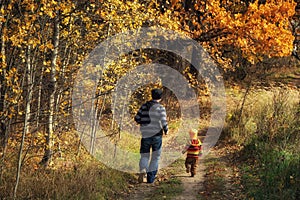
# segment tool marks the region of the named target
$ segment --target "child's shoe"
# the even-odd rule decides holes
[[[191,171],[191,177],[194,177],[196,174],[194,171]]]
[[[186,170],[187,173],[191,172],[190,171],[190,167],[187,167]]]

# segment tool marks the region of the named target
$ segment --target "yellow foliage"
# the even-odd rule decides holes
[[[294,38],[289,26],[289,19],[294,15],[296,3],[288,0],[275,2],[276,1],[268,1],[264,4],[259,4],[257,0],[254,2],[249,4],[245,13],[232,13],[232,10],[226,9],[220,5],[220,1],[216,0],[211,0],[206,6],[207,14],[209,14],[203,24],[209,24],[212,29],[216,29],[220,28],[226,35],[225,40],[217,40],[220,42],[234,45],[241,49],[244,55],[250,62],[254,63],[258,61],[261,55],[274,56],[285,56],[290,55],[291,51],[292,51]],[[201,7],[199,2],[198,10]]]

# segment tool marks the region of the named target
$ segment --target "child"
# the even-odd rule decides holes
[[[191,177],[194,177],[196,174],[196,170],[198,162],[198,159],[201,153],[201,149],[202,145],[201,141],[198,139],[198,135],[197,130],[193,129],[191,129],[190,131],[189,129],[190,140],[185,149],[182,153],[183,153],[187,152],[187,156],[185,162],[186,171],[187,173],[191,173]]]

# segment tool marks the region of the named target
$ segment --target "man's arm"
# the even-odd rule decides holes
[[[168,132],[168,128],[167,117],[165,108],[162,106],[161,107],[160,112],[161,116],[160,120],[164,133],[167,134]]]
[[[134,119],[136,122],[136,123],[140,124],[141,122],[142,111],[141,108],[140,108],[134,118]]]

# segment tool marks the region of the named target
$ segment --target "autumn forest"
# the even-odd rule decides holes
[[[187,199],[300,199],[300,194],[300,35],[300,1],[296,0],[147,0],[0,0],[0,63],[0,199],[180,199],[188,193]],[[163,139],[164,147],[172,147],[174,151],[182,152],[173,145],[184,133],[179,133],[186,117],[184,109],[196,108],[198,115],[189,113],[188,124],[197,123],[198,136],[204,142],[214,120],[214,112],[224,112],[224,118],[220,119],[218,140],[200,162],[199,174],[194,180],[199,185],[191,186],[189,180],[177,175],[184,172],[184,157],[179,156],[159,171],[156,184],[150,187],[137,183],[137,175],[131,165],[138,156],[140,135],[135,133],[138,127],[133,122],[133,117],[143,102],[149,100],[154,87],[163,89],[162,103],[166,108],[170,134]],[[135,153],[131,158],[122,158],[127,170],[121,170],[111,161],[122,155],[117,148]],[[225,99],[219,99],[215,88],[209,82],[221,82]],[[179,81],[184,79],[189,89],[171,89],[184,85]],[[111,149],[107,148],[101,138],[112,144]],[[130,80],[120,88],[120,83],[126,78]],[[159,69],[163,66],[169,66],[170,71]],[[110,161],[106,163],[101,162],[102,157]],[[189,192],[193,186],[194,193]],[[205,76],[211,77],[208,82]],[[197,105],[192,102],[193,97]]]

